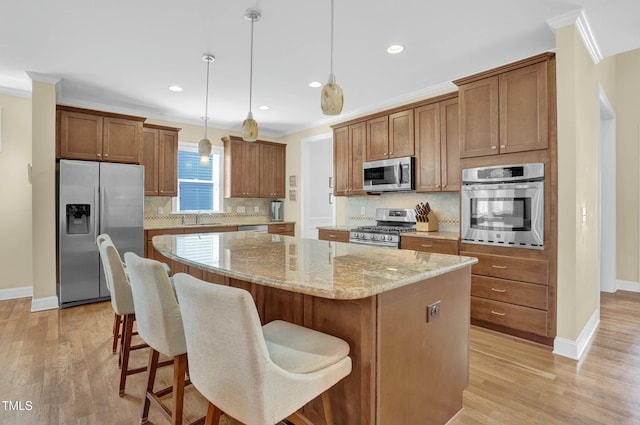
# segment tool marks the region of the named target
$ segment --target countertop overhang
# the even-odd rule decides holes
[[[227,232],[223,233],[201,233],[182,235],[162,235],[153,237],[153,246],[161,254],[173,260],[211,272],[246,281],[295,292],[331,299],[359,299],[425,280],[439,275],[470,266],[477,262],[476,258],[359,245],[253,232]]]

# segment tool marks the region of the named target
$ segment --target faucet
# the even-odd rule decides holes
[[[201,216],[204,215],[212,216],[212,213],[210,212],[198,212],[196,215],[196,224],[201,224],[200,221]]]

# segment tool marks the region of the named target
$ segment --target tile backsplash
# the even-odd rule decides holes
[[[407,193],[399,192],[391,192],[375,196],[347,197],[345,225],[360,225],[375,224],[375,216],[376,208],[413,208],[420,202],[428,202],[432,210],[438,219],[439,227],[439,231],[453,231],[458,232],[460,227],[460,197],[458,192],[428,193],[419,193],[411,192]]]
[[[223,201],[223,212],[202,216],[202,223],[233,221],[233,222],[254,221],[257,219],[264,219],[268,220],[270,217],[270,199],[252,198],[225,198]],[[182,223],[182,216],[185,216],[185,222],[190,224],[195,223],[195,214],[171,213],[172,205],[172,198],[168,197],[146,196],[144,203],[144,217],[145,223],[163,224],[167,225],[172,224],[178,225]]]

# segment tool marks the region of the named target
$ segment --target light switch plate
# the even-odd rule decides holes
[[[259,206],[254,206],[254,211],[255,213],[259,213],[260,209]]]
[[[364,215],[362,216],[366,215],[366,208],[365,206],[361,206],[360,209],[360,215]]]

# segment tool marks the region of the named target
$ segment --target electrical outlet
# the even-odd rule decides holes
[[[365,214],[366,216],[366,208],[365,206],[361,206],[360,209],[360,215],[364,216]]]
[[[254,206],[254,211],[255,213],[259,213],[260,209],[259,206]]]
[[[157,209],[157,213],[161,215],[164,214],[164,208],[162,207],[158,207]]]
[[[245,211],[246,211],[244,206],[237,206],[237,213],[245,213]]]
[[[440,305],[441,301],[439,300],[429,305],[427,305],[427,307],[426,322],[430,322],[434,320],[440,316]]]

